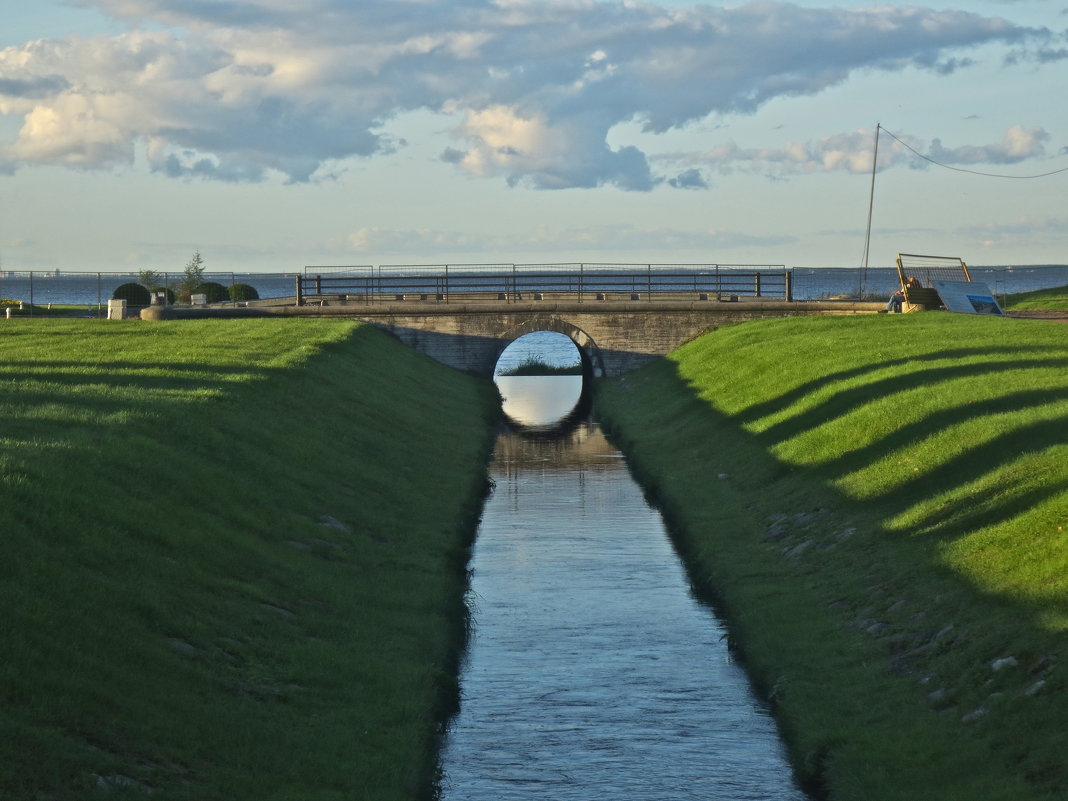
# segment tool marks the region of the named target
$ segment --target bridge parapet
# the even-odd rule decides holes
[[[391,266],[354,268],[350,271],[337,267],[307,267],[304,274],[296,277],[295,289],[297,306],[332,298],[370,304],[406,300],[449,302],[457,296],[512,303],[549,299],[588,301],[628,298],[635,301],[667,295],[696,300],[720,300],[747,296],[792,300],[792,273],[782,265],[721,265],[717,264],[633,265],[575,264],[547,265],[514,265]]]
[[[594,304],[570,302],[495,305],[465,304],[410,306],[399,304],[360,310],[354,314],[390,331],[402,341],[455,368],[490,377],[501,354],[509,343],[525,334],[545,330],[569,335],[581,354],[584,366],[594,376],[623,374],[669,352],[693,338],[724,325],[765,318],[825,314],[873,314],[884,307],[881,303],[803,302],[679,302],[655,301]]]
[[[616,375],[630,371],[704,333],[729,324],[765,318],[816,315],[873,314],[885,308],[883,303],[828,301],[793,302],[762,300],[727,302],[657,299],[646,301],[605,301],[596,303],[576,301],[456,302],[451,303],[410,301],[370,304],[340,300],[323,300],[320,305],[289,305],[185,308],[169,307],[152,319],[163,317],[334,316],[363,319],[388,331],[408,345],[451,367],[490,377],[504,348],[522,335],[544,329],[569,335],[581,354],[584,366],[592,376]]]

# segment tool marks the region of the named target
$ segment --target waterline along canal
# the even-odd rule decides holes
[[[802,801],[805,797],[794,782],[774,722],[753,695],[746,677],[728,653],[723,625],[694,596],[657,511],[648,505],[619,452],[605,438],[597,424],[586,421],[555,438],[510,432],[499,437],[490,473],[497,486],[486,503],[471,562],[472,635],[461,677],[462,705],[447,734],[441,756],[441,798],[450,801],[638,799],[645,801],[697,799]],[[560,393],[574,392],[576,377],[541,377],[536,382],[556,382]]]

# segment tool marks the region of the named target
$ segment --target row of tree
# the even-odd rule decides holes
[[[173,302],[171,295],[172,291],[178,301],[188,303],[194,291],[204,283],[204,275],[206,268],[204,260],[198,250],[194,252],[193,256],[184,268],[183,276],[174,286],[164,286],[162,277],[158,271],[147,269],[138,272],[138,282],[151,292],[167,292],[168,302]]]
[[[163,276],[157,271],[148,269],[139,271],[137,275],[138,279],[136,283],[123,284],[115,289],[112,297],[126,299],[130,305],[139,306],[148,305],[154,293],[163,294],[168,304],[178,302],[189,303],[194,294],[204,294],[207,302],[256,300],[259,296],[255,288],[247,284],[234,284],[227,286],[214,282],[204,280],[205,268],[204,259],[197,250],[185,267],[181,278],[175,282],[165,281]]]

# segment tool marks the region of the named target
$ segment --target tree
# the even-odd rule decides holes
[[[178,284],[178,292],[180,299],[184,302],[189,302],[192,293],[203,281],[204,272],[206,268],[202,257],[198,249],[184,268],[184,277]]]
[[[161,283],[160,275],[157,271],[149,269],[145,269],[137,272],[137,283],[151,290]]]

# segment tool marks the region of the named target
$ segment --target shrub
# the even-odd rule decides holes
[[[259,300],[258,292],[253,286],[242,283],[237,283],[229,286],[229,296],[230,300],[236,302],[240,301]]]
[[[229,292],[225,286],[216,282],[209,282],[200,283],[192,290],[192,294],[205,294],[207,303],[212,303],[221,302],[229,300]]]
[[[150,304],[150,294],[148,289],[139,283],[131,282],[119,285],[114,291],[112,297],[114,299],[122,299],[126,300],[129,306],[146,306]]]

